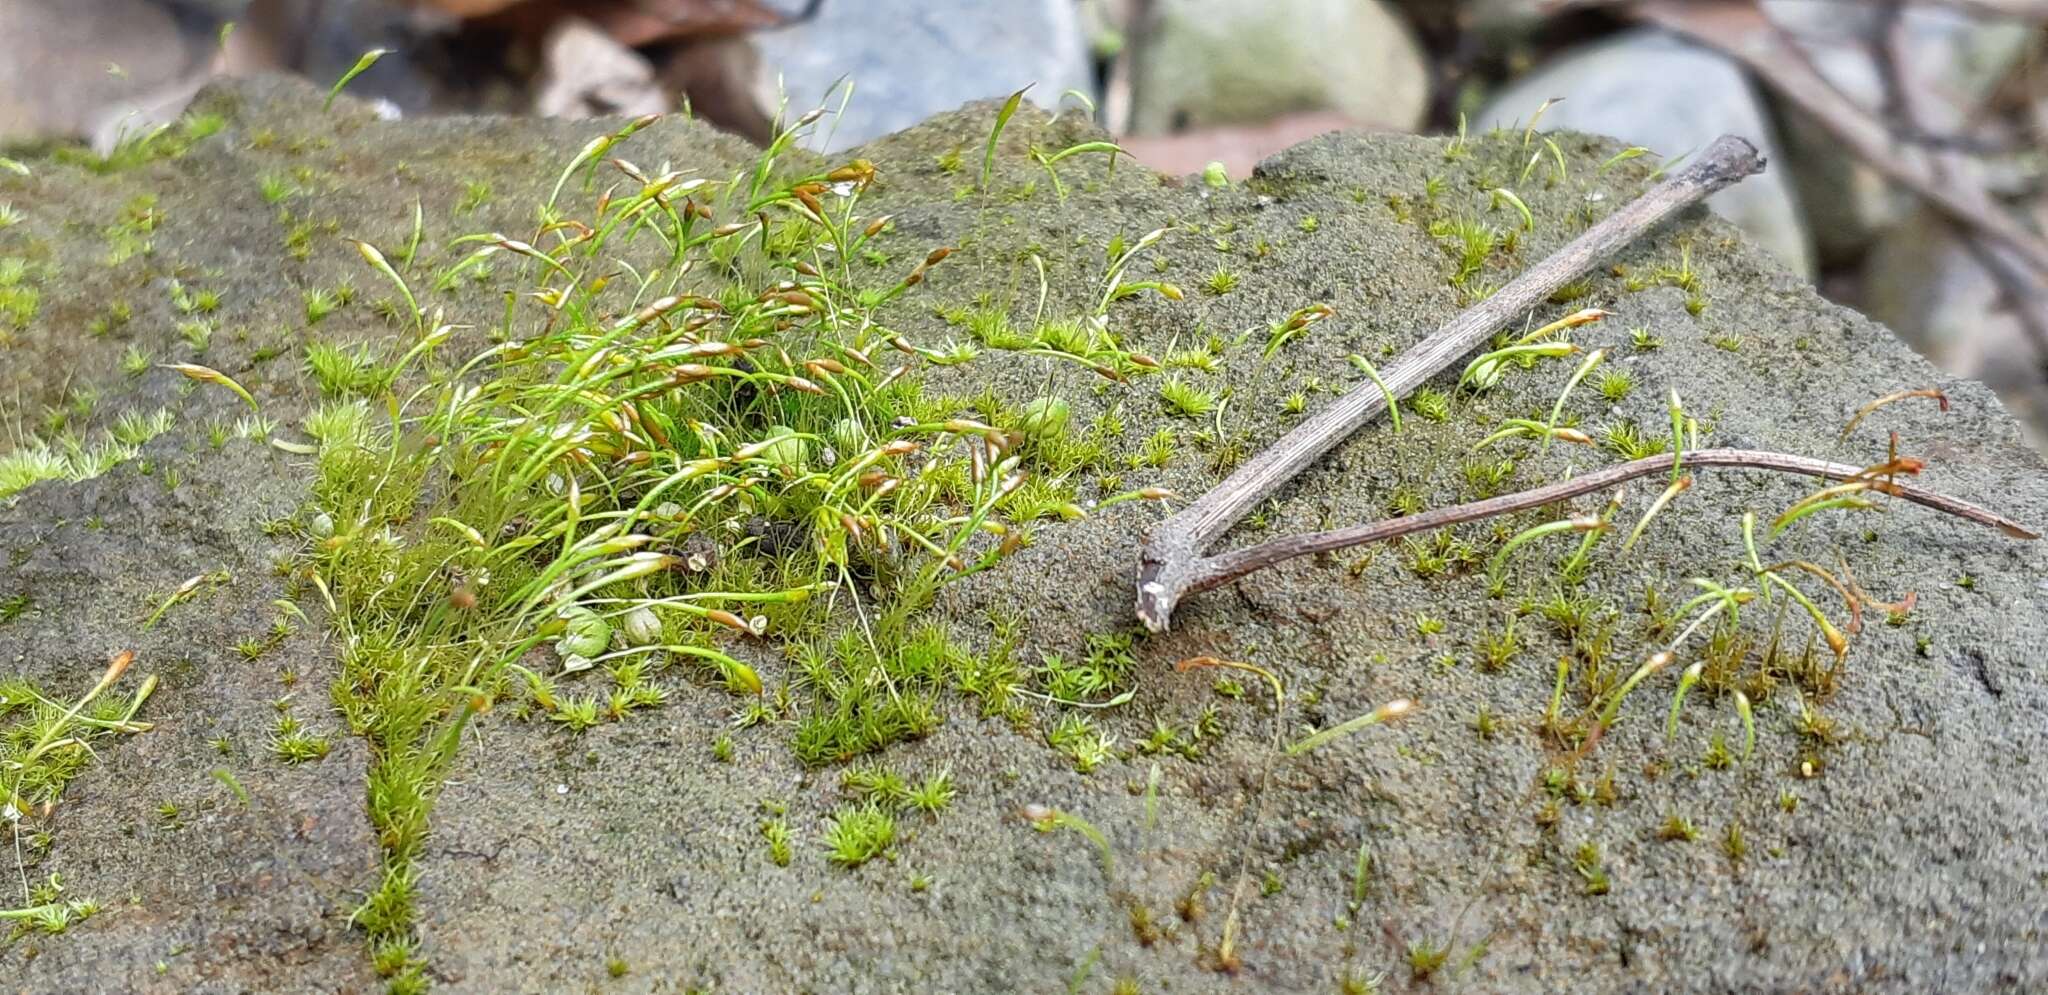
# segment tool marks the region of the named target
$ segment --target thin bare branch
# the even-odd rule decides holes
[[[1609,467],[1525,491],[1368,524],[1287,537],[1200,559],[1192,568],[1186,594],[1210,589],[1291,558],[1356,546],[1536,508],[1578,496],[1608,490],[1633,479],[1665,473],[1682,457],[1685,468],[1718,467],[1745,468],[1804,475],[1826,479],[1849,479],[1863,468],[1790,454],[1738,449],[1707,449],[1677,455],[1664,454]],[[1965,501],[1906,484],[1878,483],[1873,489],[1959,518],[1998,529],[2019,540],[2040,538],[2036,532],[2011,519]]]
[[[1972,257],[1986,270],[2034,346],[2039,358],[2048,358],[2048,273],[2034,272],[2009,258],[2009,252],[1979,231],[1955,224],[1954,219],[1942,219],[1956,234]],[[1926,86],[1914,77],[1906,58],[1908,46],[1903,0],[1888,0],[1879,35],[1870,42],[1886,95],[1886,117],[1900,116],[1907,131],[1925,137],[1931,117]],[[1969,173],[1962,146],[1935,143],[1928,146],[1933,174],[1945,186],[1966,181]],[[1910,135],[1899,135],[1895,127],[1895,138],[1910,140]]]
[[[1904,134],[1895,124],[1894,137],[1902,142],[1931,137],[1928,127],[1932,117],[1926,85],[1915,77],[1907,60],[1908,40],[1904,16],[1905,0],[1888,0],[1869,44],[1886,97],[1885,117],[1903,121]],[[2048,272],[2034,272],[2009,258],[2009,252],[1979,231],[1955,224],[1954,219],[1941,219],[1955,231],[1969,253],[1986,270],[2035,348],[2037,361],[2048,358]],[[1966,182],[1969,174],[1964,153],[1984,151],[1967,147],[1979,143],[1921,141],[1929,153],[1932,173],[1944,186]]]
[[[1929,0],[1933,5],[1953,8],[1976,14],[2025,20],[2048,20],[2048,0]]]
[[[2048,275],[2035,274],[2013,261],[2007,253],[1975,233],[1963,233],[1965,247],[1990,276],[2034,347],[2036,364],[2048,370]]]
[[[1780,94],[1809,113],[1868,165],[1909,189],[1943,213],[1974,230],[2037,274],[2048,275],[2048,243],[1971,185],[1944,182],[1935,157],[1919,146],[1894,141],[1891,132],[1878,118],[1841,92],[1815,68],[1802,50],[1773,25],[1753,3],[1742,0],[1649,0],[1629,6],[1639,19],[1675,31],[1742,62]]]
[[[1400,356],[1381,372],[1385,390],[1352,390],[1245,463],[1226,480],[1151,530],[1141,551],[1137,583],[1137,615],[1152,632],[1167,629],[1175,604],[1196,577],[1194,570],[1213,541],[1261,501],[1386,408],[1388,396],[1402,397],[1602,260],[1625,247],[1669,217],[1763,168],[1763,159],[1747,140],[1723,135],[1670,178],[1605,219],[1483,301],[1467,309]]]
[[[2025,20],[2048,20],[2048,0],[1924,0],[1927,6],[1946,7],[1984,16],[2003,17]],[[1542,0],[1538,9],[1544,14],[1556,14],[1575,9],[1598,8],[1630,8],[1639,0]],[[1853,7],[1867,0],[1816,0],[1816,2],[1836,2],[1845,7]]]

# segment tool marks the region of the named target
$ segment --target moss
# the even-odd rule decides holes
[[[1505,226],[1477,182],[1513,183],[1528,157],[1512,137],[1471,139],[1457,159],[1421,139],[1337,139],[1277,158],[1254,180],[1301,202],[1239,216],[1125,166],[1112,178],[1093,157],[1063,165],[1064,209],[1023,151],[1073,138],[1020,115],[997,158],[997,192],[1042,185],[1028,200],[949,203],[919,184],[949,148],[980,149],[987,108],[868,151],[882,181],[826,207],[899,220],[837,264],[783,193],[838,166],[791,153],[763,181],[769,231],[702,247],[678,289],[720,302],[698,341],[732,341],[741,328],[789,353],[696,357],[724,373],[660,388],[647,409],[609,404],[640,384],[632,353],[670,329],[629,332],[619,379],[576,396],[578,351],[550,338],[594,335],[671,288],[666,245],[613,242],[605,252],[659,277],[644,290],[554,240],[541,245],[578,278],[502,248],[466,268],[462,231],[522,231],[589,125],[558,125],[512,152],[394,140],[404,169],[278,123],[232,186],[258,213],[224,224],[172,188],[127,219],[123,281],[162,265],[222,297],[208,355],[250,383],[265,411],[241,424],[217,409],[184,420],[234,454],[237,436],[319,446],[316,497],[293,524],[342,619],[333,646],[350,646],[333,702],[373,747],[370,809],[387,867],[358,922],[395,991],[423,985],[422,949],[461,949],[482,985],[503,981],[509,907],[551,904],[572,860],[605,873],[628,920],[669,899],[621,866],[679,811],[691,833],[738,829],[736,908],[803,927],[730,943],[728,986],[761,957],[803,966],[849,887],[904,928],[906,949],[947,951],[891,868],[842,873],[819,856],[833,806],[874,806],[895,821],[900,851],[948,902],[1030,890],[1016,936],[1059,959],[1072,924],[1120,900],[1007,818],[1012,805],[1040,800],[1083,812],[1158,879],[1160,908],[1204,862],[1229,874],[1293,854],[1305,865],[1243,925],[1275,953],[1247,961],[1282,987],[1329,986],[1283,939],[1328,924],[1331,881],[1350,869],[1329,820],[1350,818],[1400,850],[1390,867],[1497,866],[1485,851],[1528,826],[1486,800],[1517,797],[1557,753],[1586,749],[1590,763],[1549,801],[1557,836],[1571,831],[1564,807],[1605,804],[1615,910],[1698,881],[1698,869],[1638,859],[1662,814],[1702,789],[1683,758],[1652,774],[1646,757],[1698,758],[1733,688],[1810,683],[1797,614],[1767,675],[1769,612],[1744,610],[1739,640],[1686,647],[1717,660],[1715,682],[1685,702],[1672,744],[1655,742],[1665,710],[1648,682],[1597,740],[1591,714],[1646,653],[1687,624],[1688,579],[1741,561],[1714,503],[1680,504],[1629,555],[1596,543],[1578,572],[1525,548],[1502,603],[1485,600],[1474,563],[1515,532],[1475,528],[1418,541],[1407,554],[1303,560],[1191,600],[1173,635],[1130,643],[1127,660],[1091,659],[1089,639],[1127,623],[1129,547],[1163,509],[1121,494],[1159,487],[1189,498],[1342,389],[1370,389],[1344,366],[1346,350],[1386,356],[1616,203],[1636,181],[1591,185],[1577,140],[1560,139],[1572,173],[1552,191],[1547,165],[1522,190],[1535,224],[1500,236],[1460,291],[1444,285],[1463,260],[1378,209],[1391,190],[1421,226],[1464,218]],[[1602,464],[1607,454],[1516,440],[1468,462],[1468,449],[1504,418],[1547,412],[1566,371],[1547,361],[1509,370],[1496,391],[1473,395],[1440,380],[1441,418],[1366,427],[1256,514],[1269,535],[1424,509]],[[1586,429],[1633,418],[1638,446],[1657,445],[1667,381],[1739,433],[1834,444],[1739,398],[1797,396],[1797,410],[1837,410],[1745,363],[1698,363],[1690,296],[1767,357],[1782,318],[1850,379],[1875,375],[1839,351],[1842,333],[1744,273],[1749,257],[1698,239],[1696,292],[1647,284],[1629,318],[1673,343],[1632,370],[1643,387]],[[654,471],[760,443],[760,456],[675,485],[676,508],[635,525],[680,565],[577,595],[589,611],[653,611],[663,647],[566,672],[552,632],[491,673],[552,612],[519,610],[563,549],[572,500],[580,540],[643,496]],[[1272,726],[1319,726],[1416,689],[1425,706],[1391,751],[1359,738],[1276,770],[1291,787],[1257,792],[1287,841],[1236,836],[1235,809],[1189,802],[1217,785],[1262,786]],[[921,450],[840,481],[853,498],[818,499],[796,480],[832,481],[901,420],[971,420],[1029,437],[1001,453],[1023,477],[946,560],[956,527],[979,512],[974,431],[907,433]],[[560,850],[492,874],[507,896],[469,905],[405,885],[458,879],[465,850],[533,809],[516,791],[561,777]],[[183,348],[159,335],[203,315],[149,293],[131,323],[106,322],[100,360],[124,391],[123,350],[142,356],[132,390],[161,390],[146,357]],[[605,156],[677,164],[708,180],[702,230],[751,218],[723,188],[750,165],[651,133]],[[1172,670],[1197,652],[1257,658],[1287,680],[1286,708],[1271,712],[1262,693],[1212,701],[1213,680]],[[333,308],[316,330],[344,359],[296,380],[306,289],[355,285],[372,308]],[[190,267],[191,225],[213,229],[293,280],[274,286]],[[503,456],[560,425],[592,434],[558,489]],[[584,223],[611,182],[616,211],[634,187],[606,162],[568,176],[557,207]],[[1884,530],[1846,552],[1895,588],[1931,590]],[[537,344],[533,353],[487,357],[463,376],[488,399],[435,426],[456,370],[499,341]],[[1165,273],[1199,285],[1226,236],[1237,282],[1227,294],[1166,295]],[[1335,320],[1266,354],[1271,330],[1305,301],[1330,300]],[[831,789],[841,763],[901,771],[895,787],[850,798]],[[327,230],[377,243],[429,317]],[[804,776],[825,787],[768,816],[722,802],[777,792]],[[1662,235],[1628,254],[1633,274],[1683,268],[1684,252]],[[1197,419],[1169,415],[1159,388],[1173,376],[1217,403]],[[1749,825],[1772,785],[1708,778]],[[1235,910],[1229,880],[1193,903],[1210,941]],[[1494,891],[1504,916],[1555,900],[1559,880]],[[909,800],[950,764],[959,784],[936,822]],[[491,705],[483,752],[444,738],[473,705]],[[1758,752],[1793,757],[1825,749],[1767,721]],[[2009,579],[1944,544],[1943,572],[1974,571],[2010,605]],[[632,970],[710,975],[658,941]],[[804,315],[756,298],[788,282],[826,306]],[[70,306],[46,287],[26,348]],[[462,327],[397,369],[439,314]],[[1034,431],[1039,398],[1067,405],[1064,432]],[[822,575],[833,582],[794,602],[708,598],[794,591]],[[844,353],[820,313],[833,313],[874,367]],[[1868,776],[1860,759],[1829,753],[1825,777]],[[1569,658],[1553,723],[1542,715],[1558,657]],[[673,444],[606,448],[654,423]],[[1026,988],[1042,981],[1015,952],[992,951]],[[1859,650],[1845,687],[1894,661]],[[1170,231],[1110,277],[1111,261],[1158,229]],[[121,414],[111,408],[71,419],[86,438]],[[98,194],[97,226],[141,189]],[[482,182],[492,194],[444,231],[468,189]],[[1584,349],[1627,342],[1621,329],[1580,331]],[[1633,597],[1663,585],[1662,630]],[[1394,875],[1383,899],[1394,915],[1416,912]],[[545,983],[594,973],[588,949]],[[1845,720],[1862,706],[1848,694],[1816,705]],[[936,245],[958,250],[896,289]],[[1591,300],[1619,293],[1621,275],[1588,280]],[[237,403],[209,391],[147,403]],[[678,750],[639,748],[675,727]],[[422,849],[429,819],[451,846]],[[900,390],[868,390],[901,364]],[[429,221],[414,246],[413,193]],[[390,430],[385,383],[406,420]],[[284,180],[269,205],[258,170]],[[1381,757],[1399,776],[1359,778]],[[1788,313],[1763,322],[1748,296]],[[440,792],[455,772],[478,790]],[[819,396],[763,374],[803,377]],[[1610,968],[1581,965],[1596,989]]]

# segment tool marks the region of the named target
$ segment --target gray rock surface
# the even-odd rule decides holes
[[[1730,59],[1657,30],[1644,27],[1569,52],[1537,68],[1492,97],[1471,123],[1473,128],[1522,127],[1549,98],[1563,98],[1545,113],[1540,123],[1544,129],[1574,129],[1611,135],[1668,157],[1702,147],[1721,133],[1735,133],[1751,140],[1775,162],[1782,150],[1765,103],[1742,70]],[[1803,275],[1812,273],[1813,250],[1792,182],[1781,167],[1717,195],[1711,205],[1789,266]]]
[[[774,108],[786,97],[792,117],[819,106],[838,109],[847,81],[854,84],[852,98],[830,128],[818,132],[810,147],[822,152],[843,150],[880,137],[968,101],[1000,97],[1031,84],[1030,100],[1045,108],[1059,107],[1068,89],[1091,93],[1093,86],[1076,10],[1071,0],[1025,0],[985,4],[970,0],[864,0],[858,3],[825,2],[814,18],[793,26],[748,36],[760,57],[757,88],[762,107]]]
[[[137,460],[93,481],[33,488],[0,511],[0,599],[25,594],[31,607],[0,629],[0,676],[26,678],[69,701],[87,690],[116,651],[136,651],[131,676],[113,692],[124,698],[146,674],[160,681],[140,717],[155,724],[148,732],[99,743],[96,762],[71,784],[54,815],[37,823],[54,837],[47,859],[31,861],[26,872],[34,882],[59,874],[67,898],[97,901],[105,910],[59,937],[0,935],[6,990],[25,992],[365,992],[376,986],[360,942],[347,923],[350,907],[376,880],[379,853],[362,809],[368,751],[330,712],[327,694],[337,668],[317,615],[256,660],[237,654],[238,641],[267,635],[287,586],[271,570],[286,546],[265,537],[261,523],[295,512],[305,488],[260,442],[241,441],[218,452],[190,435],[159,439]],[[318,763],[287,767],[268,751],[277,718],[287,712],[331,741],[332,751]],[[188,577],[225,572],[147,631],[139,622]],[[179,404],[173,385],[164,380],[135,391],[134,401]],[[21,897],[11,881],[0,907],[18,908]]]
[[[1151,5],[1149,21],[1139,35],[1133,70],[1132,131],[1156,135],[1193,127],[1258,123],[1293,112],[1334,111],[1363,127],[1410,131],[1419,125],[1429,97],[1429,72],[1417,43],[1403,20],[1380,0],[1162,0]]]
[[[1518,552],[1499,600],[1476,568],[1420,577],[1414,546],[1296,561],[1189,600],[1169,635],[1138,641],[1131,702],[1092,714],[1119,754],[1089,775],[1044,745],[1051,705],[1012,725],[953,699],[937,732],[874,759],[910,776],[949,767],[961,794],[936,821],[906,820],[895,858],[849,870],[826,863],[818,833],[843,794],[839,768],[798,766],[786,722],[731,729],[732,697],[708,684],[678,682],[667,705],[579,735],[496,711],[474,725],[434,813],[418,901],[423,952],[439,991],[1074,991],[1319,992],[1382,974],[1384,991],[2032,991],[2048,985],[2041,889],[2048,884],[2048,690],[2035,649],[2048,637],[2048,550],[1903,505],[1864,515],[1816,515],[1766,546],[1765,559],[1846,560],[1878,597],[1919,596],[1901,625],[1870,616],[1813,720],[1802,719],[1788,672],[1759,704],[1753,757],[1708,763],[1716,736],[1739,754],[1742,734],[1727,697],[1700,687],[1664,739],[1670,673],[1646,681],[1597,749],[1576,761],[1541,730],[1557,657],[1574,651],[1537,612],[1517,623],[1524,648],[1496,672],[1480,666],[1478,643],[1522,598],[1547,599],[1561,543]],[[0,255],[38,259],[46,303],[8,350],[0,393],[33,412],[84,386],[104,399],[85,424],[165,404],[178,423],[132,463],[87,483],[35,485],[0,508],[0,600],[26,591],[35,607],[0,626],[0,669],[69,690],[90,681],[111,648],[132,645],[165,683],[143,716],[158,728],[108,745],[68,792],[44,863],[109,909],[65,934],[0,945],[8,990],[355,992],[379,986],[344,918],[374,877],[375,844],[361,820],[365,750],[319,708],[336,667],[315,593],[297,586],[309,622],[280,649],[246,660],[232,645],[264,629],[294,585],[262,523],[304,507],[309,469],[287,451],[207,432],[241,403],[160,369],[122,373],[126,347],[213,364],[251,387],[288,442],[317,395],[301,365],[306,341],[390,339],[350,237],[403,245],[421,204],[425,272],[468,232],[522,229],[573,151],[616,122],[380,121],[350,100],[323,116],[311,88],[263,81],[202,95],[230,124],[183,155],[104,175],[40,158],[0,187],[29,217],[0,234]],[[881,174],[864,208],[898,218],[879,248],[898,260],[959,246],[888,319],[915,342],[964,335],[934,312],[981,298],[1027,316],[1039,291],[1027,247],[1047,263],[1050,314],[1079,313],[1099,294],[1104,244],[1166,226],[1160,276],[1192,288],[1183,302],[1137,297],[1110,311],[1122,339],[1164,357],[1205,329],[1229,341],[1217,371],[1179,374],[1232,397],[1221,440],[1158,412],[1156,379],[1111,385],[1074,364],[999,355],[927,372],[928,390],[1068,397],[1077,423],[1120,404],[1132,443],[1162,429],[1180,440],[1174,461],[1126,477],[1193,495],[1218,479],[1215,442],[1261,447],[1295,423],[1280,400],[1312,383],[1366,390],[1345,357],[1409,345],[1465,303],[1424,213],[1487,219],[1489,178],[1520,169],[1520,137],[1476,138],[1462,159],[1431,138],[1337,135],[1292,148],[1220,193],[1093,160],[1069,165],[1062,202],[1024,151],[1088,138],[1077,122],[1021,113],[1004,135],[992,201],[958,200],[941,154],[985,139],[994,108],[986,102],[857,149]],[[1629,250],[1553,313],[1598,304],[1617,317],[1576,333],[1634,379],[1619,401],[1581,387],[1564,410],[1595,435],[1620,418],[1655,427],[1676,388],[1710,444],[1769,447],[1872,463],[1890,430],[1930,463],[1924,483],[2037,524],[2048,522],[2044,467],[1986,388],[1936,371],[1870,320],[1827,303],[1729,225],[1698,212]],[[1294,484],[1231,542],[1377,516],[1399,488],[1437,505],[1475,497],[1470,449],[1504,418],[1547,414],[1570,370],[1552,362],[1450,403],[1448,418],[1369,426]],[[1041,529],[1011,561],[946,588],[931,617],[986,641],[986,608],[1017,613],[1022,664],[1129,625],[1131,557],[1159,509],[1133,502]],[[1621,670],[1649,654],[1645,591],[1682,599],[1690,576],[1741,580],[1740,512],[1772,516],[1810,489],[1800,481],[1712,470],[1624,556],[1601,544],[1581,591]],[[1593,172],[1620,144],[1559,133],[1571,178],[1523,191],[1538,223],[1486,275],[1503,279],[1648,183],[1644,159]],[[639,132],[614,154],[724,177],[746,167],[749,148],[671,119]],[[1411,718],[1290,758],[1273,746],[1405,695],[1422,703]],[[285,694],[298,717],[336,736],[327,759],[288,768],[261,745]],[[220,333],[195,357],[164,287],[171,276],[221,289]],[[1234,697],[1174,663],[1199,654],[1253,661],[1286,681],[1279,714],[1253,678]],[[1513,446],[1515,487],[1614,461],[1603,451]],[[154,251],[109,263],[105,229],[141,195],[155,196]],[[1110,842],[1110,866],[1080,833],[1036,833],[1017,813],[1035,803],[1083,815]],[[187,575],[222,567],[233,577],[142,632],[137,619]],[[1953,411],[1908,401],[1879,410],[1846,442],[1840,426],[1869,397],[1932,383],[1949,391]],[[1317,299],[1337,315],[1263,362],[1264,328]],[[503,311],[498,286],[432,294],[451,319],[487,326]],[[758,827],[767,800],[786,805],[796,844],[790,867],[772,864]],[[1754,669],[1784,599],[1744,608],[1738,661]],[[363,293],[314,329],[304,323],[300,291],[349,281]],[[1137,753],[1159,723],[1207,732],[1193,756]],[[76,332],[115,299],[132,298],[134,318],[103,338]],[[1674,286],[1630,284],[1689,259],[1697,301]],[[282,219],[258,181],[304,169]],[[772,687],[792,669],[765,645],[753,662]],[[1222,266],[1241,281],[1220,297],[1191,290]],[[225,765],[253,796],[245,809],[210,771]],[[1701,829],[1694,842],[1659,839],[1673,815]],[[1426,981],[1409,965],[1438,946],[1449,958]],[[1795,610],[1782,623],[1793,653],[1811,631]],[[303,261],[285,251],[302,224],[314,233]],[[164,800],[189,816],[180,829],[158,824]],[[1477,525],[1458,534],[1488,550],[1498,539]],[[1589,890],[1588,846],[1610,889]],[[1228,935],[1237,973],[1216,970]]]

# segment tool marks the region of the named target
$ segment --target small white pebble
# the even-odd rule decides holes
[[[559,795],[566,795],[569,791],[569,787],[564,783],[558,783],[556,787],[556,793]]]

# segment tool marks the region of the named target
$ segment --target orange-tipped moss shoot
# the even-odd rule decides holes
[[[1628,551],[1639,539],[1651,521],[1678,495],[1691,487],[1693,478],[1688,475],[1679,477],[1670,483],[1648,509],[1629,534],[1621,548],[1623,552]]]
[[[1671,650],[1664,650],[1651,655],[1609,698],[1608,703],[1599,716],[1599,725],[1603,727],[1611,725],[1617,714],[1624,698],[1642,681],[1670,664],[1675,657]]]
[[[1850,619],[1844,631],[1853,635],[1861,632],[1863,617],[1863,599],[1832,572],[1817,564],[1804,560],[1792,560],[1773,565],[1770,570],[1777,571],[1787,567],[1801,570],[1815,576],[1841,596],[1850,615]]]
[[[1512,345],[1483,354],[1468,365],[1458,381],[1458,386],[1472,386],[1474,390],[1485,390],[1498,383],[1503,374],[1503,364],[1511,360],[1532,360],[1538,358],[1556,358],[1574,354],[1580,351],[1577,345],[1567,342],[1545,342]]]
[[[1847,639],[1804,592],[1778,574],[1779,565],[1768,569],[1762,575],[1765,580],[1776,585],[1790,596],[1807,612],[1838,661],[1845,657],[1847,650]]]
[[[159,604],[157,608],[143,621],[142,628],[145,632],[154,627],[168,610],[193,595],[209,575],[200,573],[186,580]]]
[[[1598,308],[1587,308],[1575,312],[1524,335],[1507,346],[1482,355],[1469,364],[1459,379],[1460,387],[1470,383],[1476,390],[1483,391],[1497,384],[1504,373],[1506,361],[1568,355],[1579,350],[1568,342],[1545,342],[1547,338],[1555,333],[1598,321],[1614,314]]]
[[[227,388],[242,400],[254,411],[259,410],[257,403],[251,394],[239,383],[217,370],[202,365],[186,363],[165,364],[166,368],[174,370],[195,382],[210,383]]]
[[[1701,605],[1707,605],[1665,648],[1652,656],[1610,699],[1601,716],[1600,726],[1607,726],[1617,714],[1623,698],[1639,681],[1672,662],[1679,648],[1708,621],[1727,611],[1732,621],[1740,605],[1754,599],[1756,593],[1746,588],[1730,589],[1701,578],[1693,578],[1692,583],[1707,592],[1685,602],[1676,613],[1682,617]],[[1667,718],[1666,733],[1668,739],[1675,731],[1678,709],[1686,693],[1699,678],[1702,667],[1696,663],[1684,672]]]
[[[1898,401],[1914,398],[1928,398],[1936,400],[1941,411],[1945,413],[1950,410],[1950,401],[1941,390],[1933,388],[1923,388],[1897,391],[1877,398],[1860,407],[1841,431],[1841,438],[1846,440],[1854,430],[1866,417],[1880,408]]]
[[[1567,531],[1590,532],[1604,529],[1608,526],[1601,518],[1593,516],[1579,516],[1540,524],[1524,530],[1508,540],[1489,562],[1487,570],[1489,596],[1499,596],[1505,589],[1505,569],[1508,558],[1515,549],[1528,542],[1545,536]]]
[[[328,111],[343,89],[355,78],[370,68],[391,50],[379,48],[364,52],[353,65],[338,78],[327,93],[322,106],[323,112]]]
[[[1402,426],[1397,397],[1381,377],[1377,369],[1361,355],[1354,353],[1348,356],[1349,362],[1368,377],[1382,393],[1392,428],[1395,434],[1400,434]]]
[[[1756,739],[1756,730],[1753,712],[1749,698],[1743,690],[1737,689],[1732,693],[1734,704],[1743,725],[1745,738],[1742,758],[1745,762],[1753,755]]]
[[[1582,445],[1591,445],[1595,441],[1584,432],[1575,428],[1554,426],[1528,419],[1504,419],[1505,427],[1486,437],[1473,447],[1475,451],[1502,440],[1524,436],[1542,439],[1547,447],[1549,440],[1556,439]]]
[[[1814,513],[1829,510],[1859,510],[1872,508],[1874,503],[1860,495],[1873,489],[1884,490],[1886,486],[1882,482],[1871,480],[1857,480],[1820,489],[1796,502],[1772,521],[1767,538],[1774,539],[1794,523]]]
[[[1539,452],[1546,452],[1552,438],[1558,431],[1557,424],[1562,414],[1563,408],[1571,393],[1584,378],[1605,359],[1607,352],[1604,348],[1595,350],[1588,354],[1567,381],[1554,404],[1545,427],[1545,434]]]
[[[1049,833],[1059,829],[1067,829],[1078,833],[1093,843],[1098,849],[1102,861],[1105,880],[1113,879],[1114,873],[1113,853],[1108,838],[1095,826],[1077,815],[1052,807],[1039,804],[1026,805],[1021,812],[1022,817],[1040,832]]]
[[[1613,517],[1623,504],[1628,488],[1624,485],[1615,490],[1597,517],[1600,527],[1587,530],[1578,547],[1559,569],[1559,576],[1569,583],[1582,576],[1591,551],[1602,536],[1609,531]]]
[[[1134,490],[1122,492],[1103,499],[1095,506],[1099,510],[1121,503],[1134,500],[1169,501],[1179,497],[1174,492],[1166,488],[1157,486],[1148,486]]]
[[[1176,672],[1184,673],[1190,670],[1200,668],[1221,668],[1234,669],[1258,675],[1266,681],[1273,691],[1277,708],[1284,705],[1284,690],[1280,678],[1270,669],[1252,663],[1223,659],[1211,656],[1198,656],[1179,660],[1175,666]]]
[[[1286,747],[1285,753],[1290,756],[1298,756],[1369,727],[1399,718],[1408,714],[1416,707],[1411,699],[1396,699],[1380,706],[1372,711],[1333,727],[1315,733]]]
[[[1704,661],[1698,661],[1689,666],[1682,674],[1668,713],[1665,735],[1667,741],[1675,736],[1679,712],[1683,701],[1689,691],[1701,678],[1704,667]]]
[[[1684,475],[1682,471],[1684,454],[1686,450],[1685,424],[1687,420],[1680,396],[1675,388],[1669,391],[1668,404],[1672,434],[1671,442],[1672,462],[1670,470],[1670,482],[1675,485]]]

